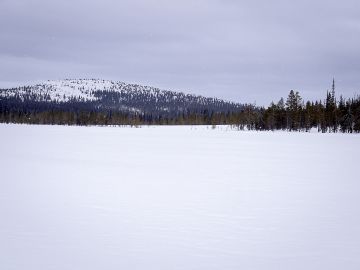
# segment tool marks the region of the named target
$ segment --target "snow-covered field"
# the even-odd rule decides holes
[[[249,132],[201,127],[147,127],[139,128],[0,125],[0,269],[7,270],[133,270],[156,270],[199,269],[204,270],[309,269],[360,269],[360,135],[269,132]]]

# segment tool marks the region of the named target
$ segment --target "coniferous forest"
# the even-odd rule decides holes
[[[277,102],[273,102],[267,107],[256,106],[251,104],[238,104],[210,98],[206,98],[167,91],[159,92],[155,98],[147,92],[134,92],[130,95],[126,93],[113,91],[92,91],[93,96],[97,99],[86,100],[81,97],[73,97],[67,100],[55,100],[50,98],[48,94],[34,95],[29,88],[0,89],[0,123],[16,123],[62,125],[130,125],[134,126],[143,125],[230,125],[239,129],[258,130],[273,130],[306,131],[315,128],[320,132],[332,132],[355,133],[360,132],[360,96],[345,99],[341,96],[336,99],[335,82],[333,82],[331,91],[327,92],[324,100],[312,101],[304,101],[299,92],[291,90],[286,99],[282,98]],[[10,91],[16,93],[21,89],[25,94],[5,95]]]

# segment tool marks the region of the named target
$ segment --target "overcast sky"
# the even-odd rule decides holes
[[[298,90],[306,98],[323,98],[334,75],[337,82],[337,90],[349,98],[360,91],[360,0],[303,0],[299,1],[279,0],[162,0],[0,0],[0,87],[4,87],[51,79],[74,78],[101,78],[138,83],[209,96],[215,96],[241,102],[254,102],[263,105],[287,95],[290,89]]]

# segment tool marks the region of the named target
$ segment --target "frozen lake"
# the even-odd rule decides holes
[[[205,127],[147,127],[139,128],[2,125],[0,127],[0,269],[9,270],[117,270],[121,269],[158,270],[197,269],[206,270],[319,269],[360,269],[360,135],[270,132],[249,132],[230,130],[224,127],[213,130]]]

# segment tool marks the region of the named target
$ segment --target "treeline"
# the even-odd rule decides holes
[[[360,132],[360,96],[345,100],[341,95],[339,101],[336,100],[335,91],[328,92],[325,100],[323,101],[309,102],[311,101],[303,102],[299,93],[291,90],[286,102],[282,99],[276,104],[272,103],[267,109],[262,108],[263,123],[262,124],[265,130],[273,130],[308,131],[313,128],[317,128],[318,132],[340,132],[347,133]]]
[[[4,102],[0,99],[0,123],[7,123],[39,124],[62,125],[133,125],[131,126],[145,125],[236,125],[241,122],[242,113],[236,111],[216,112],[206,109],[188,109],[171,113],[167,112],[159,113],[141,112],[117,109],[106,109],[89,105],[89,103],[75,102],[37,102],[25,103],[13,98]],[[248,111],[253,114],[259,110],[252,106],[248,106]]]
[[[198,109],[194,107],[172,111],[172,113],[155,111],[143,112],[127,110],[122,110],[121,106],[109,108],[104,108],[90,102],[73,101],[69,102],[37,101],[24,100],[14,97],[0,98],[0,123],[17,123],[63,125],[192,125],[231,125],[240,129],[257,130],[274,130],[307,131],[315,127],[319,132],[333,132],[356,133],[360,132],[360,96],[345,100],[341,95],[338,101],[335,95],[335,83],[323,101],[304,102],[299,93],[291,90],[286,100],[282,99],[276,103],[271,103],[268,108],[251,105],[242,105],[240,110],[215,111],[202,107]]]

